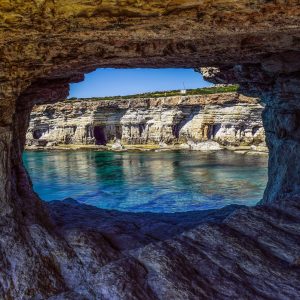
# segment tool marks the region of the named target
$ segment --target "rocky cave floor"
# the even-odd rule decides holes
[[[69,246],[75,251],[85,270],[85,277],[91,288],[89,293],[81,292],[79,287],[52,297],[48,299],[202,299],[300,299],[300,203],[298,197],[267,206],[241,207],[233,205],[217,210],[170,214],[132,213],[105,210],[78,203],[74,200],[54,201],[47,204],[57,231],[66,239]]]

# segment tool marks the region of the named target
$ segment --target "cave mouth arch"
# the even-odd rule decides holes
[[[3,93],[1,97],[5,105],[1,107],[1,125],[5,134],[3,141],[5,150],[3,156],[8,155],[11,167],[22,173],[22,166],[17,162],[20,158],[24,142],[24,129],[27,121],[22,114],[28,117],[28,110],[34,104],[61,100],[67,97],[70,83],[82,81],[84,73],[88,73],[99,67],[182,67],[187,68],[209,66],[203,73],[212,83],[239,83],[244,93],[259,96],[268,106],[265,115],[270,150],[272,154],[270,160],[270,177],[264,200],[267,204],[277,199],[298,193],[300,184],[295,173],[291,169],[297,159],[291,144],[283,145],[282,140],[294,141],[297,148],[298,136],[293,133],[297,128],[294,111],[297,106],[298,91],[294,88],[298,81],[299,63],[299,30],[298,25],[299,5],[295,2],[286,5],[270,1],[260,1],[251,5],[247,0],[237,4],[227,1],[220,10],[216,9],[218,3],[212,6],[209,2],[193,3],[184,1],[165,6],[151,3],[145,7],[130,4],[123,10],[118,7],[119,3],[111,3],[106,7],[86,4],[73,6],[70,10],[62,3],[48,3],[40,9],[39,5],[31,10],[29,4],[20,5],[20,12],[24,13],[24,20],[17,18],[16,23],[8,21],[15,18],[14,7],[9,4],[4,9],[8,28],[20,30],[10,43],[3,43],[3,53],[7,54],[3,66]],[[19,38],[27,30],[18,25],[18,21],[31,22],[37,14],[50,12],[37,21],[38,29],[36,39],[30,39],[29,51]],[[1,198],[4,204],[19,189],[15,185],[16,170],[12,175],[5,164],[2,189],[6,191]],[[24,51],[28,56],[24,61],[9,48],[14,42],[18,53]],[[292,153],[292,158],[283,158],[275,153],[281,153],[283,148]],[[45,32],[47,28],[50,37],[49,42],[45,43]],[[66,45],[64,41],[66,36],[72,37],[73,41]],[[253,20],[253,12],[259,12],[259,17]],[[45,65],[40,63],[46,57],[50,58]],[[180,22],[184,19],[191,26],[185,26]],[[289,115],[287,123],[281,115]],[[7,182],[12,183],[12,189],[6,187]],[[48,24],[61,24],[57,28]],[[4,35],[5,39],[11,39],[10,35]],[[13,72],[18,68],[23,70],[19,72]],[[290,103],[293,109],[287,110]],[[10,138],[5,137],[7,130]],[[207,45],[212,46],[207,52]],[[67,26],[62,25],[64,19]],[[107,23],[102,23],[104,17]],[[289,169],[284,171],[284,165]],[[234,18],[238,17],[239,23]]]
[[[262,117],[268,119],[264,124],[267,130],[267,144],[270,150],[271,155],[269,161],[269,168],[273,169],[273,173],[278,171],[276,163],[271,163],[272,161],[276,162],[280,161],[280,171],[282,165],[285,164],[283,157],[276,157],[280,151],[273,151],[277,147],[282,147],[282,143],[273,143],[274,137],[274,127],[275,129],[275,139],[283,140],[292,135],[288,132],[294,129],[283,127],[291,125],[282,120],[279,127],[273,123],[278,117],[274,109],[272,108],[271,101],[279,102],[282,95],[280,91],[276,94],[271,96],[276,100],[270,99],[269,87],[265,92],[257,82],[256,77],[263,77],[266,83],[270,84],[271,88],[278,85],[278,82],[285,81],[281,73],[272,74],[272,70],[266,72],[261,64],[246,64],[242,65],[226,66],[221,68],[198,68],[197,70],[202,73],[205,79],[214,83],[225,82],[229,84],[239,84],[241,92],[248,95],[259,96],[262,102],[268,104],[265,109]],[[28,107],[25,108],[27,117],[34,101],[42,103],[50,101],[54,98],[47,92],[53,88],[57,91],[58,87],[62,89],[58,94],[59,98],[54,101],[60,100],[62,95],[66,96],[69,90],[69,83],[83,80],[82,74],[75,76],[69,78],[37,81],[30,86],[23,95],[18,98],[18,102],[28,102]],[[283,196],[297,194],[298,188],[298,181],[294,184],[281,174],[279,183],[275,180],[275,176],[270,177],[265,192],[263,202],[271,202]],[[24,128],[26,128],[28,120],[20,118],[21,123],[16,126],[22,125],[22,129],[16,128],[24,135]],[[43,101],[39,98],[30,98],[32,93],[40,95],[38,91],[47,97]],[[296,73],[292,72],[286,76],[289,82],[293,82]],[[23,144],[18,147],[14,148],[18,151],[17,156],[21,156]],[[245,74],[250,74],[254,77],[244,79]],[[20,106],[21,113],[24,114],[24,107]],[[291,120],[294,113],[290,110]],[[292,54],[297,58],[297,53]],[[208,128],[204,128],[205,133]],[[287,113],[285,112],[280,118]],[[282,111],[286,111],[285,107]],[[282,132],[286,133],[283,136]],[[257,132],[251,131],[255,134]],[[101,138],[103,143],[103,136]],[[290,147],[289,143],[287,146]]]
[[[114,299],[134,297],[148,299],[183,299],[265,298],[299,299],[299,244],[300,146],[298,114],[299,108],[299,64],[300,58],[299,3],[294,1],[162,1],[75,1],[71,6],[65,0],[55,1],[18,1],[6,1],[0,5],[2,39],[1,48],[0,159],[1,247],[0,298],[9,299],[59,298]],[[129,229],[124,230],[124,223],[109,226],[110,231],[85,225],[77,207],[72,207],[68,225],[64,221],[64,211],[71,206],[45,206],[32,191],[30,180],[21,163],[21,158],[30,108],[32,104],[55,102],[67,98],[69,83],[83,80],[83,74],[102,66],[168,67],[177,66],[185,67],[216,66],[202,71],[212,81],[220,83],[238,83],[245,94],[258,96],[267,104],[263,116],[269,150],[269,180],[261,207],[240,210],[219,224],[200,226],[174,239],[157,243],[161,222],[156,222],[151,245],[142,248],[141,241],[150,240],[143,232],[143,221],[130,223]],[[94,225],[117,215],[113,214],[96,215]],[[127,244],[140,248],[130,252],[123,248]]]
[[[47,206],[46,211],[42,209],[40,201],[36,195],[32,193],[31,184],[20,162],[21,154],[23,150],[19,143],[25,134],[24,129],[26,126],[26,120],[24,120],[24,107],[20,107],[16,118],[15,129],[15,136],[19,138],[14,140],[13,156],[14,170],[14,179],[19,178],[13,182],[18,182],[18,189],[12,190],[15,192],[14,197],[19,204],[19,208],[23,214],[23,218],[18,219],[23,221],[24,215],[29,225],[34,224],[36,227],[29,227],[31,231],[26,237],[25,244],[14,246],[15,251],[17,247],[18,253],[23,253],[25,248],[27,252],[38,247],[43,255],[42,260],[39,254],[30,258],[31,265],[22,262],[22,268],[26,270],[30,273],[33,269],[32,277],[35,285],[35,289],[41,291],[42,295],[50,294],[43,291],[54,284],[46,281],[46,286],[41,283],[37,275],[45,274],[51,277],[56,285],[62,282],[68,282],[69,278],[73,278],[76,285],[83,287],[79,291],[74,287],[64,287],[57,290],[55,285],[54,290],[51,295],[61,293],[66,293],[66,291],[77,291],[81,293],[83,289],[89,290],[91,288],[82,284],[82,279],[87,277],[94,278],[98,281],[97,272],[95,273],[95,269],[91,270],[89,266],[83,268],[82,261],[89,262],[91,266],[97,262],[101,267],[104,261],[99,261],[99,257],[102,257],[104,247],[117,256],[120,254],[123,259],[123,253],[117,249],[124,250],[124,243],[128,245],[130,243],[141,246],[140,240],[132,238],[132,229],[136,233],[137,224],[136,219],[123,231],[118,230],[116,235],[109,232],[102,231],[102,228],[91,229],[90,224],[84,224],[82,216],[84,215],[81,209],[84,209],[85,212],[91,212],[91,208],[85,208],[72,203],[53,203]],[[282,278],[286,278],[289,282],[293,282],[294,278],[299,278],[296,268],[292,265],[293,269],[289,268],[282,268],[282,262],[278,264],[278,253],[285,253],[289,250],[285,247],[283,248],[279,245],[286,245],[287,240],[290,242],[289,236],[283,237],[281,233],[285,229],[280,227],[282,223],[278,223],[278,215],[284,218],[287,214],[284,212],[285,208],[285,202],[278,207],[274,207],[266,205],[263,207],[252,208],[245,210],[238,211],[234,214],[229,213],[229,218],[223,219],[217,212],[217,218],[218,222],[213,222],[210,216],[208,223],[212,222],[214,225],[206,224],[203,226],[199,222],[195,228],[193,223],[193,228],[185,227],[192,231],[184,234],[184,240],[182,243],[180,238],[176,237],[176,244],[180,246],[180,252],[172,247],[172,253],[165,254],[165,249],[161,247],[158,248],[154,241],[150,246],[146,245],[146,247],[139,250],[141,254],[137,257],[131,258],[126,257],[121,261],[117,261],[110,264],[119,269],[120,265],[128,270],[134,269],[134,274],[141,274],[144,276],[149,257],[144,254],[149,252],[149,247],[151,252],[157,253],[157,257],[160,257],[160,254],[167,259],[170,264],[175,266],[179,281],[175,281],[171,278],[163,271],[155,269],[154,273],[157,279],[157,282],[161,282],[161,278],[166,278],[175,285],[179,283],[181,278],[186,278],[186,270],[195,272],[194,266],[189,268],[191,258],[189,250],[186,246],[186,240],[190,235],[192,243],[194,239],[199,246],[196,249],[195,257],[201,261],[201,266],[197,270],[202,277],[206,278],[207,274],[201,272],[203,264],[210,269],[215,268],[216,264],[211,262],[210,258],[212,254],[210,245],[217,249],[222,249],[228,258],[224,264],[224,260],[220,259],[218,254],[218,265],[225,265],[230,261],[230,268],[226,269],[229,273],[233,272],[231,268],[232,264],[239,265],[241,255],[248,254],[245,260],[253,262],[258,260],[259,273],[263,278],[262,282],[267,282],[272,281],[272,292],[277,293],[282,292],[276,288],[277,283],[286,284],[286,281],[282,283]],[[268,136],[267,137],[271,153],[269,170],[275,174],[280,173],[283,164],[286,170],[292,173],[297,172],[297,154],[292,151],[296,145],[282,144],[281,136],[274,132],[274,128],[281,132],[283,127],[287,126],[286,134],[291,134],[291,124],[286,123],[286,120],[281,119],[281,114],[278,115],[278,106],[275,110],[269,105],[265,111],[263,116],[265,121],[265,125],[267,129]],[[297,193],[297,187],[298,177],[293,177],[291,181],[286,181],[286,177],[279,177],[274,186],[273,178],[269,178],[269,183],[266,190],[264,204],[268,202],[274,202],[281,197],[288,192],[291,195]],[[256,286],[256,282],[249,283],[249,277],[242,279],[243,286],[242,290],[239,283],[233,282],[231,288],[239,295],[246,295],[247,297],[254,294],[261,297],[262,292],[267,298],[270,292],[269,285],[264,286],[265,291],[260,290],[258,294],[252,288]],[[289,266],[295,262],[297,263],[297,257],[289,252],[288,260],[285,256],[279,258],[280,260],[284,260],[284,265]],[[293,295],[299,295],[299,285],[297,281],[296,283],[288,286],[290,286],[289,292]],[[163,232],[162,228],[157,227],[149,233],[154,234],[154,239],[161,241],[160,245],[165,245],[165,241],[156,235],[157,230]],[[214,286],[214,295],[216,294],[222,298],[224,289],[224,285],[219,286]],[[63,211],[67,209],[73,215],[67,218],[68,222],[72,221],[72,225],[65,223]],[[74,259],[69,260],[71,250],[77,252],[79,262]],[[221,283],[224,278],[223,268],[221,274],[216,271],[214,278],[219,278]],[[293,120],[293,112],[289,111],[283,110],[285,118],[287,117]],[[275,224],[274,229],[270,234],[268,230],[262,232],[262,228],[270,228],[270,222]],[[275,238],[282,242],[272,244],[269,239],[270,235]],[[90,255],[82,257],[80,255],[83,249],[88,249]],[[56,229],[54,231],[50,221],[48,224],[49,216],[49,211],[51,214],[51,220],[55,222]],[[100,211],[95,217],[93,224],[100,223]],[[115,284],[105,283],[103,287],[109,286],[111,291],[115,289]],[[49,245],[48,243],[40,243],[40,237],[53,242]],[[288,150],[291,155],[290,157],[282,155],[282,150]],[[152,287],[146,278],[142,283],[144,290],[145,284]],[[279,128],[275,127],[273,122],[279,120],[281,120]],[[296,207],[296,198],[287,203]],[[109,226],[115,226],[120,229],[121,223],[113,224],[109,223]],[[61,260],[61,255],[56,255],[56,253],[65,253],[64,260]],[[115,243],[107,242],[108,237],[113,238]],[[173,241],[172,236],[168,235],[170,242],[166,241],[167,245]],[[182,269],[181,264],[176,261],[182,261],[184,258],[184,268]],[[40,81],[38,85],[38,90],[44,87]],[[28,285],[28,290],[32,290],[32,281]],[[111,261],[111,254],[106,257],[106,261]],[[140,285],[133,279],[133,284],[135,287]],[[144,230],[138,238],[145,237]],[[199,298],[202,293],[200,291],[195,294]],[[125,293],[131,294],[126,286]],[[45,85],[48,92],[49,81]],[[186,286],[179,291],[187,291]],[[153,258],[154,261],[160,268],[160,264]],[[140,226],[144,225],[142,216]],[[175,232],[180,234],[181,230],[176,229]],[[274,278],[274,270],[276,270],[277,277]],[[57,265],[59,265],[62,271],[57,270]],[[104,214],[103,217],[107,220],[108,216]],[[22,295],[23,290],[16,292]],[[166,215],[161,221],[166,223],[165,219]],[[205,245],[209,245],[209,249],[205,249]],[[204,280],[198,282],[202,286]],[[26,109],[27,117],[30,110]],[[110,219],[115,214],[110,214],[109,217]],[[258,233],[261,238],[257,241]],[[204,286],[208,289],[211,284]],[[71,251],[71,258],[75,256]],[[47,258],[45,264],[44,254]],[[204,241],[200,244],[197,240]],[[196,214],[190,214],[188,218]],[[182,253],[182,249],[186,249],[186,251]],[[270,272],[270,266],[272,266],[272,272]],[[142,265],[143,271],[139,270]],[[252,74],[254,69],[250,68]],[[230,69],[225,71],[230,73]],[[25,98],[21,103],[29,98]],[[284,213],[279,213],[281,209]],[[124,218],[120,220],[124,223]],[[95,254],[95,249],[99,249]],[[52,270],[56,272],[54,276]],[[245,290],[250,284],[250,288]],[[264,221],[261,220],[264,215]],[[266,240],[260,241],[266,237]],[[150,287],[148,292],[151,293]],[[259,226],[255,226],[258,222]],[[53,262],[53,254],[55,259]],[[150,264],[153,265],[151,259]],[[102,295],[100,291],[98,295]],[[282,77],[278,80],[283,80]],[[291,165],[294,168],[290,169]],[[252,217],[248,218],[249,214]],[[59,230],[59,235],[56,234]],[[81,241],[75,238],[78,237]],[[204,258],[209,256],[209,259]],[[17,286],[18,290],[21,287]],[[67,240],[67,247],[65,242]],[[49,265],[51,268],[49,272]],[[233,243],[234,240],[237,244]],[[37,270],[36,266],[39,266]],[[89,298],[93,299],[93,296]],[[225,224],[222,223],[224,220]],[[14,243],[9,244],[14,245]],[[112,291],[114,297],[115,295]]]
[[[101,125],[95,125],[93,129],[93,133],[95,140],[96,145],[104,145],[104,147],[107,143],[107,140],[105,132],[105,126]]]
[[[47,137],[52,141],[50,147],[57,142],[50,139],[56,136],[61,137],[66,136],[63,142],[71,148],[73,142],[75,147],[80,147],[80,143],[93,146],[95,144],[100,146],[117,145],[124,142],[144,145],[156,143],[158,151],[166,145],[170,147],[174,144],[182,143],[184,147],[193,147],[202,142],[219,142],[227,145],[226,138],[227,134],[235,138],[234,130],[240,131],[240,122],[251,117],[252,109],[244,117],[241,113],[235,122],[233,128],[224,121],[226,110],[233,109],[232,114],[227,117],[228,121],[234,121],[229,119],[240,112],[246,105],[253,106],[254,111],[260,113],[261,108],[256,100],[242,96],[236,93],[237,86],[209,86],[202,89],[187,89],[183,95],[180,89],[168,92],[164,91],[126,96],[108,96],[85,98],[79,99],[72,93],[69,99],[56,105],[48,104],[38,107],[34,110],[33,115],[40,117],[31,120],[29,124],[36,124],[37,128],[48,127]],[[247,195],[244,203],[242,203],[243,194],[236,191],[241,188],[231,186],[233,200],[230,203],[229,194],[225,196],[218,192],[218,187],[215,192],[207,188],[214,183],[205,179],[202,187],[192,183],[194,179],[191,170],[190,174],[186,173],[181,176],[193,178],[188,183],[178,180],[181,186],[186,185],[191,187],[192,193],[185,188],[178,191],[165,188],[167,192],[163,195],[163,191],[156,192],[157,186],[149,187],[157,197],[149,196],[150,201],[157,202],[156,198],[166,202],[169,194],[170,202],[170,212],[176,212],[173,202],[176,196],[179,202],[180,194],[183,200],[178,206],[178,210],[195,210],[220,208],[224,204],[243,204],[254,205],[260,200],[261,195],[254,199]],[[164,171],[174,167],[173,171],[167,174],[161,180],[167,187],[168,183],[163,180],[169,176],[171,182],[175,187],[176,183],[171,173],[182,173],[180,160],[189,160],[181,157],[174,161],[173,166],[165,165]],[[61,192],[64,196],[60,198],[59,192],[57,198],[53,197],[49,200],[67,198],[77,194],[72,190],[68,196],[64,192],[69,186],[62,184],[63,188]],[[226,167],[221,165],[221,157],[211,161],[207,158],[207,165],[211,164],[213,166],[219,164],[221,169]],[[229,177],[234,175],[228,170],[219,175],[211,171],[211,178],[223,177],[227,173]],[[147,177],[141,176],[147,184],[154,177],[160,178],[161,174],[155,173]],[[70,185],[77,182],[77,186],[85,187],[84,183],[78,182],[76,177],[81,178],[81,174],[77,172]],[[57,161],[62,161],[59,170],[66,168],[64,161],[70,161],[70,158],[63,159],[57,155]],[[193,199],[195,205],[183,205],[184,200],[188,202],[188,198]],[[131,173],[126,170],[118,170],[126,177],[131,177]],[[202,195],[190,186],[196,186],[198,190],[210,190]],[[252,123],[248,122],[247,132],[252,134]],[[217,186],[222,187],[227,180],[215,182]],[[231,157],[227,157],[228,165],[235,165]],[[116,197],[126,201],[126,197],[116,193]],[[51,181],[51,173],[49,173],[45,188]],[[115,177],[114,170],[109,170],[109,177]],[[140,163],[130,158],[133,167]],[[92,203],[87,197],[82,196],[85,203]],[[60,178],[71,178],[73,174],[69,173]],[[98,194],[98,189],[88,191],[92,194]],[[57,117],[65,122],[54,123]],[[99,179],[99,183],[107,180],[104,176]],[[148,211],[156,211],[149,204]],[[198,119],[202,120],[198,125],[193,123]],[[118,164],[123,165],[127,163],[125,159]],[[192,162],[184,168],[190,170]],[[250,182],[242,182],[246,186],[251,186]],[[142,192],[137,185],[136,189],[144,197]],[[200,74],[191,70],[201,80]],[[83,157],[77,159],[83,162],[87,158]],[[143,171],[140,166],[138,172],[143,175]],[[84,89],[91,90],[91,86],[85,86]],[[167,204],[162,209],[168,212]],[[162,162],[155,167],[161,169]],[[93,167],[93,162],[88,162],[89,166]],[[130,191],[128,198],[133,199]],[[145,209],[146,205],[141,205],[141,209]],[[101,164],[101,159],[97,158],[98,163]],[[94,184],[86,185],[87,189]],[[145,160],[144,164],[151,168]],[[139,182],[139,177],[133,181]],[[259,190],[261,193],[261,186],[257,186]],[[94,174],[101,173],[100,169]],[[166,156],[166,160],[173,159]],[[133,174],[138,170],[131,170]],[[34,176],[37,180],[41,176]],[[105,191],[108,187],[101,187]],[[257,195],[252,189],[250,192]],[[215,207],[212,203],[215,198]],[[173,151],[180,149],[174,147]],[[50,170],[56,169],[54,165]],[[46,118],[50,123],[45,123]],[[34,132],[34,127],[29,129]],[[46,160],[42,165],[47,165]],[[219,123],[223,119],[223,125]],[[193,166],[194,172],[197,166]],[[113,198],[109,202],[114,203]],[[156,203],[156,209],[160,209]],[[98,147],[103,150],[107,148]],[[248,167],[252,165],[245,163]],[[84,174],[89,172],[83,170]],[[79,84],[84,85],[85,81]],[[200,95],[195,95],[196,91]],[[43,190],[41,194],[45,196]],[[209,114],[210,110],[213,115]],[[225,140],[221,141],[221,137]],[[206,173],[210,173],[208,169]],[[97,206],[101,208],[107,207]]]

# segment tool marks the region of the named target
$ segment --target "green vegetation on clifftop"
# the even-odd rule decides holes
[[[166,97],[177,96],[182,95],[180,90],[174,90],[170,91],[160,91],[138,94],[122,96],[115,96],[99,97],[85,98],[81,98],[81,100],[94,100],[92,101],[99,100],[99,101],[106,100],[121,100],[126,99],[149,98],[153,98]],[[238,88],[238,85],[231,85],[227,86],[217,86],[205,88],[191,89],[187,89],[185,95],[198,95],[215,94],[220,93],[237,92]],[[78,100],[77,98],[73,97],[66,100],[69,101]]]

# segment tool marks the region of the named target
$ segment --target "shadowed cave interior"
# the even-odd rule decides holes
[[[105,134],[105,128],[102,126],[95,126],[94,129],[94,136],[96,140],[96,144],[99,145],[106,145],[107,142]]]

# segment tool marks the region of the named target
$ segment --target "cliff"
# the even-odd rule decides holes
[[[36,106],[31,113],[30,124],[26,137],[28,147],[45,146],[49,147],[61,144],[91,145],[89,144],[106,145],[118,140],[124,145],[144,145],[177,146],[194,149],[202,149],[203,142],[214,141],[209,146],[215,149],[223,147],[258,146],[265,146],[265,139],[261,116],[262,107],[255,98],[250,98],[234,93],[223,93],[210,95],[182,96],[141,99],[106,101],[89,100],[75,101],[66,101],[55,104]]]

